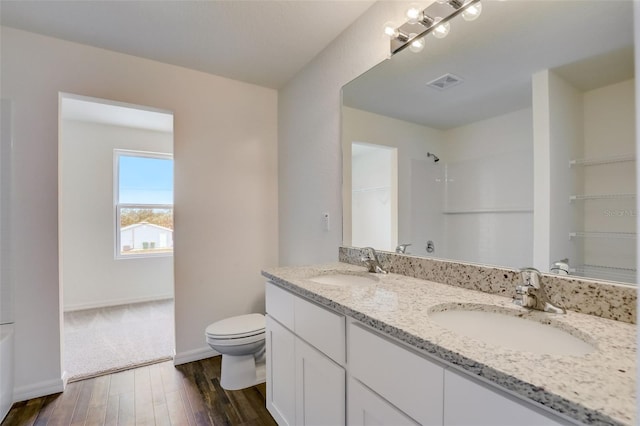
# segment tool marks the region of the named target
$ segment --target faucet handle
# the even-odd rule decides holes
[[[410,243],[404,243],[406,244],[401,244],[396,247],[395,252],[399,254],[403,254],[407,252],[406,251],[407,247],[413,245]]]
[[[525,268],[521,268],[519,271],[525,285],[531,287],[538,289],[540,288],[540,284],[541,274],[537,269],[530,267]]]
[[[376,257],[375,250],[371,247],[363,247],[361,250],[363,254],[363,258],[370,259],[376,259]]]

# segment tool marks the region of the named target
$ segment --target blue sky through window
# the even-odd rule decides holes
[[[169,159],[134,156],[120,155],[119,160],[119,203],[134,204],[173,204],[173,160]]]

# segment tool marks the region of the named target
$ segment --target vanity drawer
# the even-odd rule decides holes
[[[267,314],[268,314],[290,330],[294,331],[294,300],[295,296],[291,293],[267,281],[265,288],[265,305]]]
[[[341,365],[345,364],[346,353],[345,346],[345,317],[306,300],[268,281],[265,288],[265,302],[267,314],[292,331],[299,337]]]
[[[340,365],[344,365],[346,356],[345,343],[345,317],[298,297],[294,297],[294,304],[295,333],[310,344],[328,356]]]
[[[425,425],[442,424],[443,418],[442,408],[443,402],[444,368],[359,325],[351,323],[348,330],[349,342],[348,367],[351,375],[363,383],[418,422]]]

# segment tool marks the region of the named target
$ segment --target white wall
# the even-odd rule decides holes
[[[535,168],[535,210],[536,230],[534,252],[534,266],[541,271],[549,271],[552,263],[568,257],[570,265],[581,263],[582,255],[581,241],[568,239],[568,233],[583,230],[583,216],[579,206],[568,202],[570,195],[583,193],[583,169],[568,166],[570,160],[584,157],[584,126],[586,118],[583,109],[583,93],[551,71],[545,70],[533,75],[535,161],[545,161],[545,165]]]
[[[374,4],[359,20],[346,30],[300,72],[279,92],[278,111],[279,204],[280,242],[280,263],[289,265],[333,261],[337,260],[338,248],[342,241],[342,231],[339,218],[342,214],[342,198],[340,124],[341,87],[385,58],[389,56],[389,39],[381,32],[384,22],[391,20],[402,21],[408,2],[381,1]],[[331,213],[333,226],[329,232],[323,231],[322,214],[325,210]]]
[[[60,131],[60,179],[59,183],[60,223],[60,251],[62,262],[61,278],[65,311],[161,299],[173,297],[173,256],[124,259],[115,259],[115,221],[113,205],[114,199],[114,149],[122,149],[168,153],[173,153],[173,133],[162,132],[62,119]]]
[[[14,173],[12,207],[12,230],[21,238],[15,238],[12,251],[14,268],[16,340],[16,398],[23,399],[61,390],[60,319],[62,311],[59,285],[57,176],[58,96],[60,91],[142,105],[172,111],[174,115],[175,203],[175,274],[176,348],[178,362],[209,354],[202,334],[207,324],[225,317],[264,309],[263,279],[260,275],[261,267],[278,264],[277,149],[277,93],[273,90],[174,66],[3,27],[1,31],[1,95],[14,101]],[[337,238],[330,250],[336,253]]]
[[[537,264],[538,269],[542,271],[549,271],[551,265],[555,262],[568,257],[571,263],[580,256],[575,244],[567,237],[567,233],[580,227],[580,216],[567,201],[571,194],[578,185],[578,176],[575,169],[567,167],[572,157],[579,157],[583,153],[581,148],[584,138],[583,122],[586,118],[583,114],[582,105],[583,97],[580,91],[551,71],[549,77],[549,101],[550,131],[549,137],[550,149],[550,184],[549,191],[550,205],[549,254],[547,265]]]
[[[14,316],[13,301],[14,290],[11,275],[11,228],[10,223],[11,207],[11,188],[12,174],[11,170],[12,148],[12,106],[10,100],[3,98],[0,102],[0,221],[0,324],[13,323]]]

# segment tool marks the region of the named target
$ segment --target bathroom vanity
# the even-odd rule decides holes
[[[267,407],[279,424],[298,425],[311,424],[476,425],[635,424],[636,329],[634,325],[569,311],[565,316],[527,310],[513,305],[510,298],[395,274],[368,274],[363,267],[341,263],[320,266],[276,268],[262,271],[266,279],[267,343]],[[563,343],[546,345],[544,340],[534,336],[534,352],[510,347],[510,340],[495,345],[483,337],[465,335],[434,320],[438,313],[462,310],[503,315],[506,322],[525,319],[560,331],[584,344],[580,349],[560,347]]]

